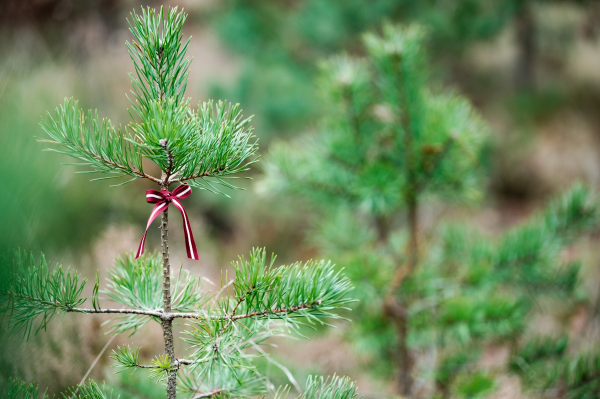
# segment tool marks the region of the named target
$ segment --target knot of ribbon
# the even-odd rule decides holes
[[[147,190],[146,195],[146,202],[155,204],[151,214],[148,220],[146,230],[142,238],[137,252],[135,258],[137,259],[144,252],[144,248],[147,232],[151,224],[158,215],[166,210],[171,202],[179,211],[182,216],[186,248],[188,258],[198,260],[199,258],[195,242],[187,215],[184,208],[179,201],[180,200],[188,197],[191,193],[191,187],[186,184],[182,184],[170,193],[168,190]]]

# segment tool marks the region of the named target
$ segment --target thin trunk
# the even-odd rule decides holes
[[[411,127],[411,121],[408,109],[408,103],[403,95],[404,102],[403,111],[404,140],[407,184],[407,189],[405,196],[409,229],[408,260],[407,269],[404,276],[410,275],[415,268],[418,260],[418,245],[417,192],[418,188],[415,153],[413,138],[413,133]],[[413,361],[408,343],[408,326],[409,322],[405,304],[404,305],[400,299],[399,304],[401,308],[402,317],[397,317],[396,325],[398,332],[399,358],[399,368],[400,372],[399,387],[400,394],[410,398],[412,396],[413,382],[412,371]]]
[[[417,266],[418,260],[418,205],[416,193],[412,192],[414,193],[409,194],[407,202],[408,208],[409,239],[409,246],[408,250],[409,260],[409,273]]]
[[[518,53],[517,63],[515,73],[515,83],[517,90],[529,91],[534,89],[535,78],[534,74],[535,60],[535,28],[531,4],[525,0],[518,11],[516,18],[516,29]]]
[[[168,208],[161,214],[161,246],[163,262],[163,305],[165,313],[171,313],[170,273],[170,267],[168,245]],[[172,319],[163,319],[161,323],[162,324],[165,347],[165,351],[170,357],[172,362],[175,360],[173,334]],[[167,388],[167,399],[176,399],[177,370],[173,370],[168,373]],[[168,184],[161,187],[163,189],[168,189]]]
[[[398,335],[399,351],[399,368],[400,372],[399,381],[399,394],[410,399],[412,396],[413,378],[411,373],[413,361],[410,349],[407,344],[408,334],[408,320],[406,316],[396,316],[395,322]]]
[[[399,372],[399,393],[409,398],[412,397],[413,383],[412,369],[413,365],[413,360],[411,352],[408,346],[408,336],[409,330],[408,325],[409,321],[406,306],[401,301],[397,301],[399,309],[396,312],[396,326],[398,334],[398,338],[399,356],[398,360]],[[409,275],[416,267],[418,260],[418,212],[416,192],[411,189],[407,195],[409,234],[408,257],[407,270],[404,275]]]
[[[406,306],[398,295],[398,290],[404,280],[415,268],[417,263],[418,245],[417,236],[418,232],[417,205],[418,184],[417,177],[417,162],[413,140],[413,135],[411,117],[409,110],[409,103],[405,93],[400,88],[398,95],[404,144],[405,158],[405,169],[407,185],[405,194],[405,199],[408,210],[409,238],[408,259],[407,265],[398,267],[391,282],[389,295],[384,304],[386,314],[393,319],[397,332],[398,357],[397,366],[399,371],[398,394],[408,398],[413,398],[413,378],[412,374],[413,362],[412,354],[408,345],[409,323],[409,318]],[[404,77],[400,58],[398,57],[395,64],[396,74],[399,79],[399,85],[403,86]]]

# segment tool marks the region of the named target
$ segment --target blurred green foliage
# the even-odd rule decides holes
[[[29,42],[21,37],[16,36],[12,47],[8,47],[3,42],[0,47],[9,56],[0,60],[0,136],[4,144],[0,148],[0,172],[3,177],[3,194],[0,199],[1,214],[0,219],[5,227],[0,233],[0,254],[10,254],[14,248],[22,248],[35,253],[43,251],[55,260],[70,256],[79,257],[91,251],[94,239],[101,235],[108,224],[126,222],[137,218],[138,205],[127,200],[128,188],[109,188],[89,182],[89,175],[73,175],[71,166],[61,166],[61,162],[68,162],[66,157],[53,155],[43,150],[49,145],[35,140],[44,135],[39,123],[41,117],[68,89],[78,90],[82,74],[70,74],[72,65],[62,59],[53,59],[38,41]],[[58,353],[64,342],[54,337],[43,340],[35,339],[32,348],[26,349],[19,339],[12,338],[2,325],[0,332],[0,376],[5,377],[36,372],[26,360],[33,353]],[[50,389],[55,389],[64,381],[48,372],[43,381],[53,384]],[[77,346],[80,338],[76,333],[68,336],[68,345]],[[90,93],[83,90],[86,99],[99,93]],[[83,358],[73,360],[80,368]],[[4,268],[1,273],[3,280],[9,270]]]
[[[367,2],[360,0],[332,1],[324,0],[309,0],[298,2],[274,2],[266,0],[229,0],[220,3],[218,7],[210,12],[211,22],[225,43],[233,50],[243,56],[243,67],[237,82],[213,85],[213,95],[249,104],[251,111],[256,113],[262,138],[268,141],[276,134],[291,134],[299,128],[312,125],[315,118],[323,112],[314,97],[318,84],[315,80],[317,70],[314,66],[316,61],[343,49],[353,54],[363,54],[358,40],[363,31],[379,29],[382,21],[420,22],[430,32],[428,45],[437,59],[443,59],[452,63],[460,60],[460,55],[473,41],[492,38],[500,32],[513,13],[516,3],[507,1],[455,0],[440,2],[429,0],[375,0]]]
[[[108,189],[97,184],[88,184],[89,178],[82,176],[72,177],[68,167],[61,166],[67,159],[63,157],[58,158],[42,151],[49,145],[35,141],[44,134],[38,124],[48,104],[54,102],[62,90],[59,82],[43,80],[43,76],[56,66],[42,62],[25,65],[18,69],[0,63],[0,136],[5,144],[0,147],[0,172],[3,177],[3,186],[6,193],[0,200],[0,206],[3,210],[2,219],[7,228],[0,231],[0,252],[19,247],[34,251],[43,249],[47,252],[69,250],[75,252],[85,250],[91,239],[99,234],[107,223],[124,218],[132,218],[120,206],[131,207],[121,198],[125,189]]]
[[[273,145],[263,164],[265,174],[259,189],[266,194],[282,193],[303,200],[319,214],[311,241],[346,270],[356,285],[359,303],[353,316],[356,323],[348,333],[350,340],[368,355],[377,375],[400,379],[400,393],[413,398],[412,382],[404,383],[407,374],[432,381],[441,397],[473,398],[487,395],[495,385],[495,376],[477,367],[486,347],[494,343],[524,342],[529,320],[540,300],[560,301],[566,306],[575,306],[581,298],[577,295],[579,262],[561,260],[561,253],[583,234],[597,226],[600,216],[600,204],[590,190],[578,185],[550,205],[543,213],[495,238],[487,238],[471,227],[441,227],[437,221],[431,230],[421,234],[416,215],[418,209],[425,215],[427,201],[434,197],[450,204],[457,200],[475,200],[481,187],[479,159],[486,128],[467,102],[446,92],[439,92],[428,74],[421,30],[414,26],[402,28],[384,24],[383,35],[369,34],[364,36],[369,58],[353,59],[343,55],[323,64],[319,85],[326,95],[325,116],[316,133],[285,143]],[[397,296],[400,305],[389,310],[390,295]],[[421,240],[420,261],[416,261],[417,239]],[[561,378],[553,378],[549,384],[561,384]],[[427,352],[435,353],[434,360],[427,360]]]

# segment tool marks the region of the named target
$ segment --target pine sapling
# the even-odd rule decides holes
[[[134,333],[150,321],[160,323],[163,332],[164,352],[145,365],[140,357],[140,347],[122,346],[113,351],[112,357],[120,371],[142,369],[158,380],[166,380],[166,398],[174,399],[179,391],[193,398],[226,397],[251,397],[266,392],[267,381],[254,364],[255,350],[264,353],[259,345],[281,329],[294,331],[302,324],[327,324],[325,320],[339,318],[336,310],[346,308],[351,301],[347,296],[352,287],[348,278],[336,271],[331,263],[323,261],[274,267],[275,258],[268,259],[265,250],[254,249],[248,259],[242,257],[233,264],[236,280],[222,285],[233,291],[232,295],[210,295],[201,291],[201,279],[183,270],[173,271],[169,262],[168,207],[172,203],[182,214],[187,255],[196,261],[199,257],[182,200],[190,195],[192,187],[220,193],[222,188],[235,188],[227,179],[248,169],[256,160],[257,143],[253,139],[248,119],[242,118],[239,105],[208,101],[193,111],[184,95],[190,64],[186,52],[189,41],[182,43],[182,27],[187,15],[174,9],[155,11],[149,8],[133,14],[129,27],[135,39],[127,45],[136,70],[132,77],[131,122],[125,129],[115,129],[108,119],[99,120],[97,114],[80,110],[76,102],[69,99],[43,120],[42,127],[50,138],[41,140],[60,146],[51,150],[71,156],[90,168],[86,173],[98,172],[106,175],[95,180],[119,178],[146,179],[158,185],[160,191],[148,190],[147,201],[155,204],[147,228],[160,213],[161,254],[144,254],[145,234],[136,253],[117,258],[114,269],[109,272],[106,298],[123,306],[108,309],[101,304],[98,275],[94,285],[90,308],[82,295],[86,282],[76,271],[60,267],[49,268],[43,255],[40,259],[18,251],[3,260],[2,270],[6,276],[0,279],[0,310],[8,326],[26,337],[46,329],[55,315],[69,313],[115,315],[110,334]],[[336,399],[356,397],[356,389],[348,379],[335,377],[331,379],[309,379],[307,390],[299,397]],[[186,358],[175,352],[173,323],[187,321],[183,337],[192,351]],[[107,398],[100,386],[93,382],[76,387],[68,396],[75,398]],[[30,398],[37,388],[9,381],[0,390],[13,392],[11,398]],[[160,167],[161,176],[154,176],[145,168],[144,158]],[[171,184],[181,184],[170,192]]]
[[[466,99],[432,84],[423,50],[426,36],[418,26],[398,27],[384,24],[383,35],[365,34],[366,58],[337,57],[321,65],[326,113],[316,133],[293,142],[274,145],[263,165],[266,173],[260,190],[291,193],[316,207],[320,216],[310,240],[339,262],[356,284],[358,318],[349,334],[358,347],[366,350],[382,373],[394,368],[399,394],[415,398],[417,389],[442,397],[482,397],[494,390],[495,374],[477,366],[489,344],[508,345],[515,354],[527,343],[526,326],[538,301],[558,298],[562,302],[577,290],[579,263],[562,261],[560,253],[599,222],[598,199],[584,186],[576,186],[540,213],[498,237],[488,237],[473,226],[436,224],[424,234],[421,210],[434,199],[440,202],[474,201],[482,196],[482,151],[488,129]],[[569,374],[567,386],[577,386],[575,376],[589,375],[595,368],[593,359],[578,363],[583,371]],[[498,372],[514,372],[517,361],[501,366]]]
[[[321,85],[324,89],[328,115],[323,122],[318,134],[293,148],[281,145],[272,150],[266,166],[267,177],[264,186],[272,189],[285,187],[291,191],[303,194],[323,204],[347,205],[349,214],[368,221],[375,231],[377,251],[391,258],[392,265],[382,287],[382,312],[396,328],[396,367],[398,371],[398,394],[411,397],[413,389],[413,356],[408,342],[410,319],[407,298],[402,293],[404,285],[418,267],[421,253],[419,211],[424,200],[432,196],[474,199],[477,195],[478,154],[484,141],[486,130],[480,118],[467,102],[455,94],[430,87],[425,56],[423,51],[424,31],[418,26],[403,28],[387,24],[383,28],[383,36],[368,34],[363,37],[368,57],[361,59],[339,56],[322,65]],[[403,256],[394,247],[394,226],[401,219],[405,219],[408,239]],[[378,274],[386,273],[380,259]],[[370,272],[365,270],[363,277],[367,277]],[[296,148],[306,148],[303,153]]]

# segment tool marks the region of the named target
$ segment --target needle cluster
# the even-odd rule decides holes
[[[182,28],[187,15],[174,8],[167,12],[142,9],[141,16],[133,12],[130,24],[130,30],[135,40],[127,45],[135,67],[135,74],[130,74],[133,88],[130,113],[132,120],[125,128],[115,128],[108,119],[100,120],[96,112],[82,112],[74,99],[67,99],[53,114],[49,113],[41,125],[50,138],[41,141],[59,145],[60,149],[50,149],[82,161],[75,165],[88,166],[92,169],[80,173],[102,173],[110,175],[95,180],[130,177],[124,184],[142,177],[163,185],[186,181],[193,186],[215,192],[221,192],[214,184],[235,188],[224,179],[245,170],[257,160],[251,158],[258,148],[249,126],[250,119],[242,117],[239,105],[225,102],[202,102],[196,111],[189,108],[189,99],[184,98],[190,62],[186,55],[189,40],[182,45]],[[155,177],[144,170],[143,158],[150,160],[158,166],[164,175]]]

